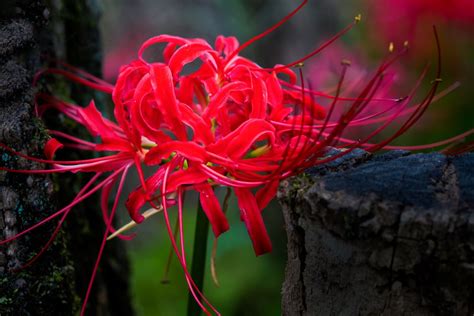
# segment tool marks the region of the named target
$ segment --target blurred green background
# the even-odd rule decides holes
[[[102,30],[104,53],[104,77],[113,82],[120,66],[133,60],[141,43],[152,36],[165,33],[188,37],[202,37],[212,43],[218,34],[238,36],[241,43],[269,27],[298,5],[299,1],[283,0],[151,0],[123,1],[103,0]],[[204,293],[223,315],[280,315],[280,293],[286,258],[286,237],[282,215],[278,205],[275,201],[264,210],[265,221],[275,248],[272,253],[256,258],[244,225],[240,220],[234,196],[227,214],[232,228],[220,238],[216,258],[220,287],[215,286],[211,278],[209,268],[206,272]],[[413,48],[397,67],[403,74],[395,85],[394,97],[405,95],[428,60],[434,62],[435,51],[431,28],[432,22],[438,24],[443,52],[443,71],[444,89],[458,80],[462,85],[452,93],[435,103],[425,118],[396,143],[410,145],[421,144],[453,136],[473,127],[474,109],[472,105],[474,72],[473,66],[474,46],[471,25],[460,25],[435,15],[431,15],[418,25],[421,30],[407,34]],[[359,13],[363,14],[363,22],[340,41],[348,58],[355,56],[370,72],[387,52],[389,41],[400,39],[384,38],[377,26],[384,12],[374,11],[371,0],[361,1],[310,1],[305,9],[286,25],[244,51],[242,55],[251,58],[263,66],[271,66],[277,63],[288,63],[308,53],[324,40],[352,21],[353,17]],[[132,289],[137,315],[185,315],[187,300],[187,288],[181,268],[174,257],[171,265],[168,284],[161,284],[170,247],[162,216],[156,216],[139,226],[137,239],[127,243],[132,262]],[[197,198],[190,193],[187,197],[185,213],[186,244],[189,264],[192,257],[192,244]],[[331,56],[329,51],[313,58],[315,63]],[[335,72],[329,67],[318,71],[332,76]],[[390,27],[404,26],[402,18]],[[429,80],[419,89],[426,92],[429,87]],[[312,71],[305,70],[307,79],[311,81]],[[212,237],[210,235],[208,249],[212,248]],[[305,69],[311,69],[310,61]]]

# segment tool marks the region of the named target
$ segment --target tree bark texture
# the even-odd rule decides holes
[[[48,1],[30,0],[2,1],[0,11],[0,142],[28,155],[41,157],[44,144],[48,138],[43,122],[34,115],[33,99],[35,91],[32,85],[33,76],[40,69],[51,65],[51,61],[60,60],[100,76],[101,68],[101,55],[98,25],[100,14],[100,5],[96,1],[52,0]],[[52,246],[31,267],[15,271],[37,253],[49,239],[57,221],[48,223],[28,234],[0,247],[0,315],[73,315],[77,312],[85,293],[104,229],[104,225],[100,214],[99,203],[98,199],[87,201],[86,205],[75,207]],[[42,220],[70,202],[86,179],[78,175],[24,175],[0,171],[0,239],[6,239]],[[129,268],[125,248],[120,241],[113,241],[107,245],[88,306],[87,315],[133,315],[128,287]],[[40,88],[52,90],[55,96],[72,98],[79,104],[87,104],[93,97],[101,100],[99,96],[59,77],[42,79]],[[20,158],[1,150],[1,166],[14,169],[43,169],[47,166]],[[48,127],[58,126],[65,119],[52,112],[46,119]],[[83,158],[76,153],[61,153],[60,159]],[[67,122],[73,134],[81,128]]]
[[[370,155],[363,151],[356,151],[325,166],[311,169],[307,174],[284,182],[279,193],[280,201],[283,205],[288,235],[288,260],[283,288],[282,309],[284,315],[473,315],[474,308],[474,154],[449,157],[439,154],[409,154],[400,150],[376,156]]]

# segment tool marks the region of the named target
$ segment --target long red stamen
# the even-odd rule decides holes
[[[106,170],[110,168],[111,163],[123,161],[125,163],[131,160],[129,156],[121,154],[117,154],[117,155],[100,158],[100,159],[93,162],[89,162],[73,165],[66,165],[56,164],[60,168],[46,169],[12,169],[0,166],[0,170],[8,171],[12,173],[33,174],[46,174],[66,172],[69,171],[74,172],[85,171],[83,172],[91,171],[100,170],[98,169]]]
[[[330,109],[326,116],[324,123],[311,145],[305,153],[302,149],[301,157],[307,157],[306,159],[301,161],[299,165],[295,168],[296,172],[307,167],[308,161],[312,161],[317,155],[318,151],[317,149],[320,142],[321,137],[323,134],[332,115],[338,100],[338,96],[341,90],[347,69],[347,65],[343,63],[343,68],[342,73],[338,82],[335,97],[331,104]],[[312,136],[312,130],[311,133]],[[310,155],[307,154],[310,153]]]
[[[120,195],[117,195],[115,199],[114,204],[107,222],[105,232],[103,236],[102,242],[98,253],[96,261],[94,265],[90,280],[88,286],[81,310],[81,316],[85,314],[87,304],[92,288],[98,268],[103,252],[112,223],[118,204]],[[116,174],[122,172],[122,176],[120,181],[118,190],[121,191],[129,168],[131,166],[130,164],[122,168],[117,171]]]
[[[113,90],[114,86],[113,84],[106,81],[93,75],[92,74],[74,66],[64,62],[60,60],[55,60],[56,63],[61,66],[70,70],[71,71],[76,73],[86,78],[99,84],[100,84],[111,87]]]
[[[305,88],[305,93],[307,93],[315,96],[324,98],[333,100],[332,99],[336,98],[336,96],[331,94],[324,93],[320,91],[316,91],[311,89]],[[291,84],[285,81],[280,79],[279,81],[281,84],[283,86],[296,91],[300,91],[302,87],[295,85]],[[397,98],[374,98],[369,101],[383,102],[395,102],[399,99]],[[367,101],[365,100],[353,97],[344,97],[339,95],[337,98],[341,101]],[[337,87],[336,85],[336,89],[337,91]]]
[[[0,143],[0,148],[10,152],[16,156],[32,161],[42,163],[48,164],[73,165],[88,164],[92,164],[109,160],[109,161],[116,160],[126,159],[130,157],[130,154],[120,153],[114,155],[95,158],[91,158],[82,160],[55,160],[45,159],[29,156],[15,150],[8,146],[4,144]],[[16,172],[13,169],[12,172]],[[7,170],[6,168],[2,170]],[[16,171],[21,171],[20,169]]]
[[[72,209],[71,207],[64,211],[63,215],[59,221],[49,240],[47,242],[37,254],[27,262],[17,269],[13,270],[13,272],[17,272],[26,268],[30,266],[38,259],[39,259],[50,246],[55,239],[61,228],[65,220]],[[73,202],[80,198],[97,179],[102,173],[98,173],[94,175],[80,191],[73,200]]]
[[[81,77],[77,75],[67,71],[60,69],[54,68],[50,68],[39,72],[35,75],[34,84],[39,80],[39,77],[45,74],[58,74],[63,76],[69,79],[74,82],[78,83],[96,90],[104,92],[108,94],[112,94],[114,87],[113,85],[101,83],[96,83],[90,80]]]
[[[114,177],[116,178],[113,178],[103,187],[101,195],[101,207],[104,224],[108,224],[107,223],[109,219],[108,210],[108,203],[110,192],[112,188],[116,183],[118,177]],[[122,240],[132,240],[135,236],[136,234],[127,235],[121,234],[117,234],[119,235],[115,236]],[[115,196],[121,196],[122,191],[121,188],[118,188],[116,193]],[[112,234],[116,232],[116,229],[112,226],[111,225],[110,230]]]
[[[183,230],[184,232],[183,223],[183,216],[182,211],[183,213],[182,189],[178,187],[178,229],[180,241],[181,255],[181,256],[183,263],[184,268],[187,268],[186,255],[184,244],[184,235]],[[187,275],[186,277],[186,281],[193,297],[203,311],[207,311],[206,310],[202,303],[200,299],[195,292],[192,284],[190,279]]]
[[[384,146],[384,149],[391,150],[408,150],[410,151],[431,149],[448,145],[455,143],[464,139],[469,136],[474,134],[474,129],[465,132],[447,139],[428,144],[421,145],[401,146],[390,145]],[[350,139],[344,138],[340,138],[339,141],[348,144],[353,144],[356,142]],[[365,143],[360,145],[363,147],[371,147],[377,145],[372,143]]]
[[[162,204],[165,221],[166,226],[171,243],[177,257],[182,267],[186,277],[187,281],[193,285],[189,288],[195,298],[198,293],[202,298],[209,306],[213,310],[219,315],[220,315],[217,311],[205,298],[194,283],[186,267],[186,265],[181,256],[179,251],[175,240],[173,235],[168,213],[167,204],[166,198],[164,192],[166,192],[167,181],[171,166],[167,165],[165,171],[163,178],[162,191]],[[203,306],[199,299],[195,300],[207,315],[210,315],[209,311]],[[148,201],[153,207],[157,208],[152,201]],[[197,294],[194,292],[196,290]]]
[[[62,209],[44,219],[28,228],[12,237],[8,238],[4,240],[0,241],[0,245],[5,244],[20,237],[37,228],[54,218],[55,218],[89,197],[94,193],[104,186],[106,182],[117,175],[120,171],[116,171],[104,180],[101,182],[88,192],[82,195]]]
[[[93,142],[86,141],[81,139],[65,133],[60,131],[54,130],[48,130],[48,134],[64,138],[72,141],[85,147],[93,149],[96,147],[96,144],[92,143]]]
[[[279,66],[271,68],[255,68],[252,70],[259,71],[280,71],[295,66],[304,62],[319,53],[330,45],[345,34],[354,27],[357,23],[357,21],[354,21],[327,41],[325,42],[316,49],[312,51],[312,52],[297,60],[282,66]]]
[[[304,78],[303,74],[302,67],[299,67],[298,70],[299,75],[301,84],[301,93],[302,105],[301,120],[301,124],[299,125],[303,125],[304,123],[306,111],[305,94],[305,89]],[[299,129],[294,150],[289,152],[287,155],[292,158],[295,153],[298,157],[301,153],[303,153],[305,148],[310,140],[309,137],[305,137],[305,141],[303,145],[301,150],[296,154],[298,150],[298,146],[302,137],[304,133],[304,129]],[[310,104],[310,110],[313,106],[313,104]],[[283,166],[285,161],[283,160],[284,161],[280,164]],[[290,145],[289,143],[288,146]],[[303,157],[305,156],[300,156]]]
[[[402,126],[399,130],[390,137],[383,141],[378,144],[368,148],[368,150],[373,151],[377,150],[383,147],[402,134],[412,126],[424,113],[434,98],[436,94],[437,89],[441,81],[441,51],[439,38],[437,32],[436,27],[433,26],[433,30],[435,38],[437,51],[438,54],[436,79],[434,80],[433,85],[430,91],[425,98],[416,109],[415,111]]]

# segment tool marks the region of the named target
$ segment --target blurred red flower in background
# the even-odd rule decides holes
[[[471,30],[474,25],[474,2],[470,0],[454,0],[450,1],[440,0],[388,0],[384,1],[368,0],[367,4],[371,11],[372,15],[371,29],[381,38],[385,41],[392,41],[400,44],[407,40],[411,42],[418,41],[424,42],[420,46],[425,45],[430,38],[430,25],[455,25],[458,29]]]

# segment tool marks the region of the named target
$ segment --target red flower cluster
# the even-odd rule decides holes
[[[127,136],[140,151],[142,161],[148,165],[159,165],[160,169],[131,194],[127,203],[130,215],[137,223],[144,219],[139,212],[140,207],[148,201],[150,194],[159,191],[163,197],[183,188],[192,188],[200,192],[202,205],[216,237],[229,228],[227,221],[212,190],[212,185],[224,185],[233,187],[239,201],[243,219],[246,224],[257,255],[270,251],[271,246],[259,211],[275,196],[278,181],[283,173],[288,171],[288,165],[279,166],[287,150],[296,148],[296,137],[303,137],[289,128],[277,126],[302,116],[292,110],[296,106],[306,111],[308,121],[322,118],[323,112],[322,108],[306,99],[298,92],[281,88],[278,77],[279,72],[288,74],[294,84],[296,80],[295,74],[286,68],[279,71],[266,72],[250,60],[231,54],[239,47],[236,38],[218,36],[214,48],[201,39],[185,39],[164,35],[147,40],[139,51],[140,59],[122,68],[113,95],[116,119],[128,126]],[[163,52],[164,63],[148,63],[142,57],[143,52],[148,46],[163,42],[167,44]],[[182,68],[199,58],[202,63],[196,72],[185,75]],[[250,189],[262,186],[255,197]]]
[[[390,54],[358,95],[352,98],[339,96],[348,64],[342,63],[340,80],[333,95],[323,94],[305,87],[301,66],[297,71],[290,69],[316,54],[350,29],[359,19],[310,54],[290,64],[264,68],[239,55],[241,51],[285,22],[303,6],[304,3],[276,25],[242,45],[233,37],[218,36],[213,47],[203,39],[188,39],[167,35],[161,35],[150,39],[143,44],[138,53],[138,59],[121,68],[116,84],[112,85],[72,67],[63,65],[65,69],[50,69],[45,72],[59,74],[92,88],[111,94],[114,104],[115,122],[104,118],[92,102],[84,108],[44,94],[38,95],[38,114],[50,109],[57,110],[85,127],[93,137],[100,137],[101,143],[92,143],[52,129],[50,135],[63,139],[64,145],[52,137],[44,147],[47,160],[26,156],[2,145],[3,148],[28,159],[52,165],[50,170],[4,170],[27,173],[88,172],[96,173],[70,204],[39,223],[2,243],[15,239],[54,218],[62,216],[50,241],[38,255],[44,251],[57,233],[70,210],[76,205],[97,191],[102,190],[102,208],[106,230],[85,300],[86,303],[108,234],[115,231],[111,224],[126,175],[132,166],[139,173],[140,185],[129,195],[126,206],[132,219],[139,224],[144,220],[142,207],[148,204],[157,209],[162,209],[173,248],[184,270],[189,287],[199,304],[203,301],[215,311],[198,290],[187,271],[182,230],[182,195],[185,190],[199,191],[201,204],[216,237],[230,228],[213,188],[217,186],[232,187],[237,198],[239,208],[257,255],[271,251],[271,243],[260,213],[275,195],[280,181],[311,166],[333,160],[359,147],[372,151],[382,148],[413,125],[433,99],[440,80],[435,80],[432,88],[424,100],[415,106],[408,107],[418,84],[405,99],[379,98],[380,83],[384,72],[404,51]],[[104,157],[75,161],[60,161],[52,159],[55,151],[63,146],[105,153]],[[399,129],[379,143],[368,143],[398,117],[409,116]],[[179,247],[173,235],[168,215],[168,207],[178,205],[178,218],[181,224]],[[376,126],[367,136],[357,140],[341,137],[347,128],[372,125]],[[148,47],[163,43],[162,62],[148,61],[142,56]],[[367,115],[360,114],[375,101],[389,104],[383,110]],[[338,118],[334,119],[335,107],[339,101],[350,103]],[[108,210],[108,197],[118,182],[112,211]],[[325,109],[314,100],[316,96],[330,100],[330,105]],[[142,170],[143,165],[154,167],[156,171],[147,179]],[[339,154],[327,156],[328,149],[335,146],[345,148]]]

